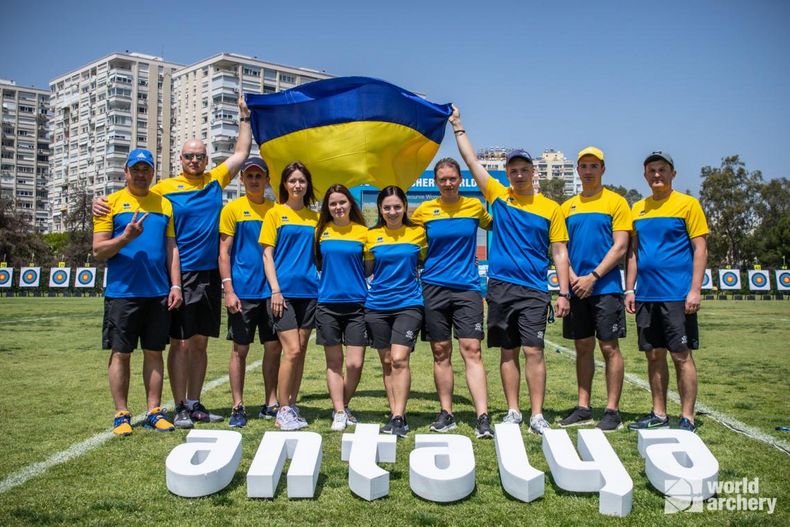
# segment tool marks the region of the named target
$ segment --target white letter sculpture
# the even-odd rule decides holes
[[[191,430],[186,438],[186,442],[175,446],[166,459],[166,482],[168,490],[174,494],[184,497],[200,497],[215,493],[226,487],[231,481],[240,463],[242,454],[240,433],[234,431],[212,430]]]
[[[577,492],[599,492],[599,512],[606,515],[625,516],[631,512],[633,481],[601,430],[597,429],[578,430],[578,446],[581,459],[565,430],[545,430],[543,436],[543,451],[550,468],[552,476],[559,487],[565,490]]]
[[[353,493],[367,501],[371,501],[389,495],[389,473],[378,466],[377,462],[386,462],[391,463],[396,461],[396,447],[397,437],[393,435],[384,435],[379,433],[379,426],[375,424],[366,424],[358,423],[355,428],[355,433],[344,433],[342,437],[341,450],[341,460],[349,462],[348,484]]]
[[[322,436],[314,432],[265,432],[247,475],[247,496],[257,498],[273,498],[286,460],[291,459],[287,477],[287,494],[289,498],[314,498],[322,457]]]
[[[437,502],[453,502],[468,496],[475,488],[475,459],[471,440],[467,436],[451,435],[440,436],[425,434],[417,434],[415,440],[415,449],[411,452],[409,461],[410,473],[409,483],[413,492],[424,499]]]
[[[702,501],[712,496],[715,492],[719,467],[718,462],[699,436],[689,431],[673,429],[656,429],[652,430],[639,430],[638,435],[638,451],[645,460],[645,471],[650,482],[656,489],[671,498],[665,505],[665,512],[676,512],[680,510],[702,511]]]
[[[530,465],[519,426],[512,423],[495,424],[495,444],[501,482],[504,489],[507,493],[515,498],[524,502],[529,502],[543,496],[545,488],[544,473],[534,468]]]

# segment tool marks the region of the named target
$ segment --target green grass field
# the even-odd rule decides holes
[[[546,472],[545,497],[527,505],[509,497],[500,485],[493,441],[474,441],[477,469],[475,492],[463,501],[448,505],[425,502],[410,491],[408,480],[408,456],[414,445],[413,433],[399,444],[397,463],[381,465],[391,471],[390,496],[370,503],[355,497],[347,487],[347,464],[340,461],[340,434],[330,432],[330,408],[325,386],[323,350],[313,345],[309,348],[300,405],[313,430],[323,434],[323,462],[315,500],[287,500],[284,475],[275,500],[254,500],[246,498],[246,474],[263,433],[274,428],[273,422],[253,419],[243,431],[243,460],[232,483],[219,494],[200,499],[184,499],[170,494],[166,488],[164,460],[173,447],[184,441],[185,431],[161,435],[138,427],[130,438],[114,438],[13,488],[0,490],[0,525],[214,524],[315,525],[585,525],[589,524],[790,525],[790,456],[766,444],[734,432],[701,414],[699,434],[720,462],[720,481],[760,477],[760,496],[778,498],[773,516],[762,512],[711,512],[664,515],[664,498],[648,484],[634,434],[625,430],[606,435],[634,481],[633,510],[624,520],[599,516],[597,495],[562,492],[551,479],[538,436],[522,433],[532,465]],[[113,410],[106,378],[107,352],[100,350],[101,298],[2,298],[0,308],[0,481],[110,428]],[[700,315],[703,348],[696,354],[700,386],[699,401],[786,443],[790,434],[773,430],[776,425],[790,425],[786,401],[790,364],[787,353],[790,336],[790,302],[706,302]],[[433,386],[429,347],[421,342],[412,357],[413,383],[408,415],[412,431],[424,434],[438,409]],[[574,405],[576,391],[573,359],[546,346],[548,381],[545,415],[551,422]],[[377,354],[369,349],[362,382],[352,406],[363,422],[383,422],[386,406]],[[463,380],[461,357],[456,357],[455,415],[460,422],[457,432],[473,438],[471,402]],[[484,350],[489,379],[491,416],[498,421],[505,409],[498,369],[498,350]],[[649,392],[626,382],[620,411],[627,422],[650,410]],[[230,344],[215,338],[210,342],[208,381],[226,375]],[[630,316],[629,337],[622,343],[627,371],[644,379],[646,364],[635,344],[635,330]],[[144,411],[140,353],[134,353],[130,408],[135,415]],[[226,383],[203,394],[207,407],[229,416],[230,394]],[[248,373],[246,400],[249,407],[260,403],[262,386],[259,370]],[[603,374],[599,371],[595,378],[593,403],[599,418],[604,400]],[[566,347],[573,345],[560,337],[560,324],[552,325],[547,338]],[[249,362],[261,358],[261,346],[256,346]],[[676,415],[680,409],[673,403],[669,410]],[[522,401],[526,401],[526,386],[522,385]],[[211,425],[226,430],[226,424]]]

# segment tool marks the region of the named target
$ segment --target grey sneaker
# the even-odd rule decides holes
[[[357,424],[358,422],[357,418],[355,417],[348,406],[345,407],[345,411],[347,418],[347,423],[352,426]]]
[[[190,416],[193,421],[208,423],[214,423],[223,421],[225,419],[222,416],[210,413],[200,402],[197,402],[194,407],[190,412]]]
[[[549,424],[541,413],[536,415],[531,417],[530,420],[529,431],[538,435],[542,435],[544,431],[551,428]]]
[[[397,436],[404,439],[409,431],[409,427],[406,421],[404,416],[394,416],[391,421],[392,427],[392,434]]]
[[[447,432],[457,427],[454,417],[452,414],[443,409],[441,409],[435,421],[430,426],[430,430],[433,431],[442,433]]]
[[[605,432],[615,431],[623,428],[623,424],[620,416],[617,410],[606,409],[602,418],[598,424],[597,428]]]
[[[518,411],[513,409],[509,409],[507,413],[502,420],[502,423],[511,423],[519,425],[523,422],[522,414]]]
[[[175,409],[175,413],[173,423],[176,428],[185,429],[190,429],[194,427],[194,423],[190,417],[190,413],[184,404],[177,404]]]
[[[338,411],[333,411],[333,421],[331,426],[331,430],[336,431],[343,431],[347,426],[348,422],[348,418],[345,411],[336,412]]]
[[[475,429],[476,438],[481,439],[492,439],[494,435],[490,425],[490,419],[488,414],[482,414],[478,417]]]
[[[307,426],[308,424],[307,420],[303,417],[301,416],[300,411],[297,405],[293,404],[291,407],[294,411],[296,414],[298,420],[304,424],[304,426]]]
[[[576,406],[573,411],[559,422],[560,427],[570,427],[590,424],[593,422],[592,409],[587,407]]]
[[[292,407],[284,406],[279,409],[276,419],[275,426],[284,431],[291,431],[298,430],[307,426],[307,422],[300,421],[297,413]]]
[[[258,415],[259,418],[270,420],[276,418],[279,408],[279,404],[275,404],[270,406],[262,405],[261,409]]]

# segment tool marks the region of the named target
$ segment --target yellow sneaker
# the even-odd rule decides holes
[[[131,417],[129,411],[120,411],[115,414],[114,421],[114,426],[112,430],[113,434],[120,436],[130,436],[133,430],[131,424]]]
[[[165,410],[160,407],[155,407],[147,413],[144,423],[144,427],[153,429],[158,432],[166,432],[175,430],[173,424],[164,416]]]

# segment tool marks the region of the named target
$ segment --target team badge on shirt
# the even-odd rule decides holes
[[[379,236],[378,238],[377,236],[376,242],[379,243],[379,242],[383,242],[383,237]]]
[[[250,211],[246,210],[244,210],[242,214],[246,217],[250,217],[251,215]]]
[[[179,184],[175,187],[180,190],[185,188],[183,184]]]
[[[324,231],[322,235],[322,237],[326,238],[330,236],[330,233],[328,231]]]
[[[570,210],[573,211],[577,210],[576,209],[576,204],[574,203],[570,206]]]
[[[282,216],[281,217],[281,221],[284,223],[289,223],[289,219],[288,216],[284,215]]]
[[[433,210],[433,215],[435,216],[439,216],[440,214],[440,208],[439,210],[438,208]]]
[[[131,209],[131,204],[127,202],[125,204],[124,202],[122,206],[123,208],[124,209]]]

